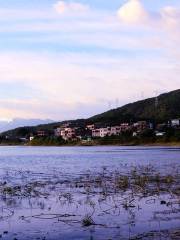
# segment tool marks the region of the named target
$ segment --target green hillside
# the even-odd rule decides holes
[[[136,102],[128,104],[122,107],[115,109],[109,111],[95,116],[89,119],[90,121],[98,123],[108,123],[106,124],[113,123],[117,123],[126,121],[149,120],[155,121],[158,122],[162,122],[175,118],[180,118],[180,89],[167,93],[161,95],[156,98],[151,98]]]

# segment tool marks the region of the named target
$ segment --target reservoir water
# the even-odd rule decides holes
[[[0,238],[5,239],[45,239],[49,240],[64,239],[90,240],[131,239],[177,239],[180,235],[180,186],[179,182],[180,164],[180,148],[176,147],[82,147],[2,147],[0,149]]]

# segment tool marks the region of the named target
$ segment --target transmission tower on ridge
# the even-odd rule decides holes
[[[155,94],[155,108],[157,108],[159,103],[158,95],[158,91],[156,89]]]

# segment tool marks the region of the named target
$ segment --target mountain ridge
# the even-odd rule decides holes
[[[36,126],[40,124],[46,124],[54,122],[53,120],[47,119],[37,119],[33,118],[29,119],[19,118],[15,118],[13,119],[8,121],[4,120],[0,121],[0,133],[14,129],[19,127]]]
[[[142,120],[150,120],[162,122],[160,121],[166,121],[172,118],[176,118],[180,117],[180,89],[178,89],[167,93],[160,94],[159,96],[137,101],[132,103],[127,104],[121,107],[114,109],[108,111],[94,116],[90,118],[90,120],[95,121],[105,122],[105,119],[112,120],[116,119],[119,121],[126,121],[130,119],[135,121]]]

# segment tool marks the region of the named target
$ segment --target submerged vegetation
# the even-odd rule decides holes
[[[180,230],[172,226],[167,229],[161,228],[158,232],[155,226],[154,231],[137,234],[133,230],[138,222],[138,215],[150,205],[152,209],[150,218],[152,222],[158,222],[180,221],[180,188],[179,184],[180,180],[179,169],[175,168],[172,173],[167,174],[159,173],[152,165],[144,166],[132,167],[126,172],[119,169],[113,171],[104,167],[101,172],[96,174],[89,172],[63,180],[61,174],[56,171],[53,175],[39,174],[39,175],[28,171],[24,172],[14,172],[6,171],[0,183],[0,198],[3,205],[0,215],[1,222],[16,218],[16,222],[32,223],[34,218],[37,221],[47,221],[49,225],[52,221],[60,224],[64,224],[72,228],[82,228],[89,229],[93,228],[108,229],[111,238],[115,232],[127,227],[128,237],[121,233],[112,239],[119,239],[118,237],[123,237],[123,239],[177,239],[180,235]],[[22,216],[16,213],[17,204],[24,206],[24,200],[26,208],[30,203],[32,215],[26,215],[26,210]],[[145,221],[150,221],[149,217],[144,215]],[[14,181],[8,179],[10,175]]]

